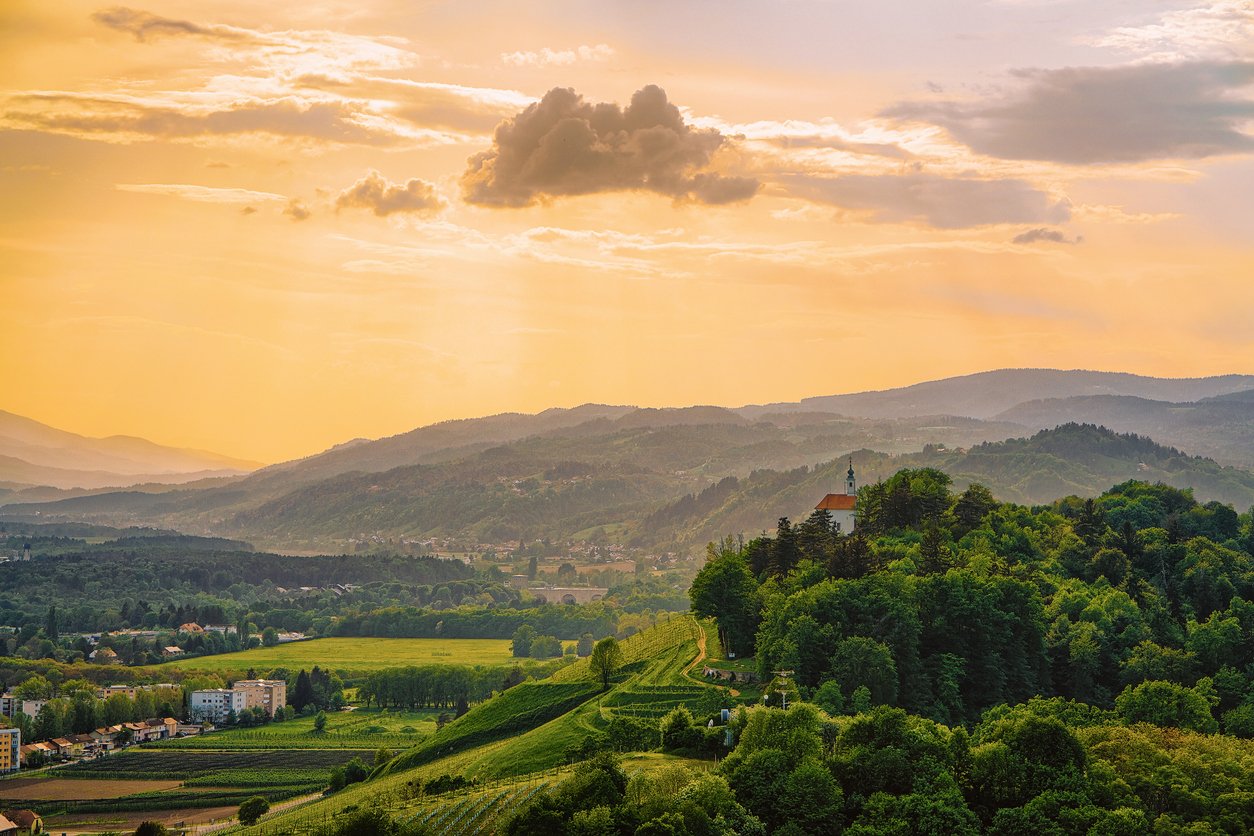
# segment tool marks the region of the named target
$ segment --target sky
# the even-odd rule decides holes
[[[77,0],[7,0],[0,16],[0,408],[88,436],[127,434],[271,463],[306,455],[355,437],[382,437],[441,420],[593,402],[665,406],[760,403],[893,386],[1001,367],[1089,368],[1178,377],[1254,370],[1254,1],[1048,0],[773,0],[572,0],[568,2],[345,0],[166,2],[121,7]]]

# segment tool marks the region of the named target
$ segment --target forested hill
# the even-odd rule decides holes
[[[779,516],[804,517],[824,494],[842,487],[848,457],[829,458],[866,440],[866,425],[856,422],[803,424],[785,435],[776,424],[762,423],[616,428],[604,435],[537,437],[490,449],[456,461],[398,468],[383,473],[346,475],[316,482],[222,518],[211,529],[217,535],[241,538],[265,546],[295,543],[326,550],[363,531],[389,537],[449,536],[476,542],[545,538],[555,540],[602,535],[638,548],[698,548],[729,533],[752,534],[773,527]],[[948,473],[959,487],[978,481],[1009,501],[1033,504],[1068,495],[1095,496],[1111,485],[1134,478],[1192,489],[1201,501],[1218,500],[1244,510],[1254,504],[1254,474],[1158,445],[1147,439],[1086,425],[1067,425],[1026,438],[966,447],[937,445],[897,455],[857,448],[852,457],[861,485],[872,484],[903,468],[936,467]],[[105,522],[114,519],[107,494],[36,507],[45,521],[60,512]],[[129,499],[158,503],[149,509],[159,523],[204,525],[206,515],[193,508],[169,511],[170,495],[132,494]],[[807,467],[822,452],[828,463]],[[781,460],[792,465],[783,469],[769,466]],[[950,436],[962,436],[962,426],[954,426]],[[141,514],[125,521],[150,521]]]
[[[1254,472],[1219,465],[1208,459],[1190,456],[1139,436],[1115,433],[1099,426],[1069,424],[1025,438],[982,444],[966,449],[931,447],[922,451],[894,456],[863,450],[851,455],[860,483],[865,486],[888,478],[902,468],[932,467],[944,471],[960,489],[974,482],[989,486],[999,498],[1020,503],[1042,504],[1067,495],[1094,497],[1113,484],[1135,479],[1192,490],[1199,501],[1219,501],[1245,510],[1254,505]],[[825,493],[841,490],[849,459],[841,458],[815,468],[799,468],[787,471],[760,470],[745,478],[729,478],[659,509],[646,518],[642,529],[657,537],[667,537],[693,546],[720,539],[730,532],[754,533],[773,528],[778,517],[804,518]]]
[[[56,502],[13,504],[4,507],[3,516],[48,521],[72,520],[119,526],[154,525],[200,534],[239,537],[266,547],[340,550],[344,538],[364,533],[388,536],[452,536],[487,542],[540,537],[561,538],[606,525],[634,534],[641,520],[659,507],[729,476],[745,477],[754,470],[805,467],[863,448],[905,453],[931,442],[961,447],[1016,434],[1018,427],[966,419],[858,420],[829,415],[789,414],[749,421],[724,409],[636,410],[613,420],[603,416],[581,424],[411,465],[398,455],[391,469],[358,471],[310,480],[306,471],[287,473],[275,468],[218,489],[156,493],[133,491],[78,497]]]
[[[982,485],[957,493],[941,471],[919,468],[901,471],[860,494],[860,524],[853,536],[835,532],[825,511],[794,524],[780,523],[773,536],[714,547],[690,591],[697,614],[717,617],[724,642],[741,655],[755,653],[760,674],[792,669],[799,685],[812,690],[834,679],[844,700],[864,686],[872,703],[894,704],[947,724],[972,722],[993,705],[1057,696],[1127,712],[1128,718],[1210,732],[1222,723],[1234,734],[1254,737],[1254,644],[1254,519],[1217,503],[1202,505],[1178,489],[1129,480],[1091,500],[1065,499],[1034,510],[1002,504]],[[1159,681],[1157,696],[1137,693],[1138,686]],[[1169,694],[1174,703],[1154,704]]]
[[[1243,391],[1186,403],[1129,396],[1099,395],[1037,400],[1022,403],[998,415],[998,419],[1034,428],[1048,428],[1069,422],[1097,423],[1118,431],[1147,435],[1162,443],[1183,448],[1194,454],[1214,457],[1226,463],[1254,468],[1254,391]]]

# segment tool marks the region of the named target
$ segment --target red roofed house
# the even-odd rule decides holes
[[[844,494],[827,494],[814,510],[827,510],[831,515],[834,528],[838,531],[844,533],[851,533],[855,527],[857,493],[855,473],[850,458],[850,465],[847,474],[845,490]]]
[[[27,834],[34,834],[43,832],[43,822],[39,815],[27,809],[3,811],[3,816],[16,829],[11,832],[22,835]],[[0,833],[10,832],[1,829]]]

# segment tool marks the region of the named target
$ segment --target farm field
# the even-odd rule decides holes
[[[232,653],[178,660],[153,666],[151,670],[182,669],[216,672],[255,669],[260,672],[282,667],[290,670],[309,669],[316,665],[334,671],[368,672],[396,666],[444,664],[455,665],[506,665],[519,661],[512,656],[510,641],[501,639],[418,639],[329,637],[295,642]]]
[[[55,779],[22,779],[0,782],[6,806],[29,807],[41,813],[53,832],[73,830],[116,830],[115,820],[129,821],[134,813],[157,814],[172,821],[202,818],[210,809],[218,819],[228,810],[227,816],[247,797],[261,794],[274,803],[320,791],[326,786],[332,769],[358,756],[368,767],[373,761],[375,749],[322,749],[276,748],[268,750],[221,751],[181,751],[145,747],[57,769]],[[165,780],[151,780],[157,774]]]
[[[0,801],[13,799],[55,801],[112,799],[134,794],[163,791],[178,788],[182,782],[178,780],[151,780],[143,779],[121,780],[100,780],[53,778],[22,778],[0,781]]]

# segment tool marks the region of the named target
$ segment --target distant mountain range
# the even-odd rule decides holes
[[[0,495],[3,517],[119,525],[155,525],[197,534],[242,538],[268,548],[298,550],[342,549],[350,537],[452,537],[474,542],[600,536],[651,547],[767,527],[781,514],[805,515],[819,496],[837,486],[851,451],[864,484],[907,466],[937,466],[961,483],[982,481],[1003,499],[1037,504],[1071,493],[1094,494],[1130,477],[1194,488],[1200,500],[1218,499],[1246,509],[1254,500],[1254,475],[1226,465],[1254,463],[1254,376],[1169,380],[1110,373],[1004,370],[885,391],[735,409],[712,407],[653,409],[600,405],[445,422],[377,441],[355,440],[308,458],[263,468],[247,476],[184,487],[150,486],[60,498],[46,490]],[[1072,421],[1150,436],[1188,453],[1090,426],[1033,434]],[[1218,461],[1188,455],[1204,451]]]
[[[804,399],[797,404],[777,404],[743,408],[740,412],[749,416],[752,412],[805,411],[830,412],[854,417],[885,418],[927,415],[954,415],[977,418],[994,418],[1025,402],[1046,399],[1066,399],[1099,396],[1123,396],[1161,401],[1188,402],[1254,390],[1254,376],[1234,374],[1201,378],[1155,378],[1131,374],[1077,370],[1023,369],[1003,369],[926,382],[894,389]]]
[[[64,489],[81,488],[123,487],[146,482],[170,484],[180,484],[208,478],[240,475],[261,467],[260,463],[241,460],[205,451],[167,447],[139,438],[127,436],[92,438],[61,430],[9,412],[0,411],[0,483],[7,483],[10,489],[26,486],[47,486]]]

